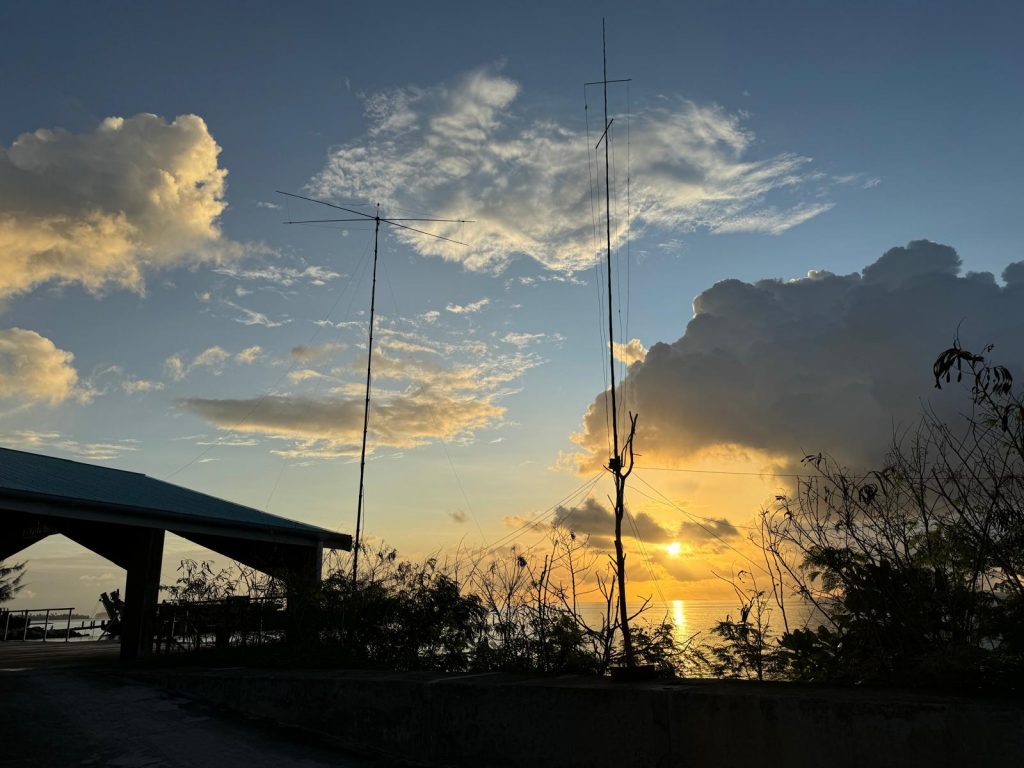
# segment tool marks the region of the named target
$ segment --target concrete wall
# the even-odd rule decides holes
[[[460,766],[603,766],[656,768],[689,766],[791,768],[917,766],[1024,766],[1024,702],[1010,699],[990,700],[902,693],[805,688],[796,686],[701,682],[627,684],[583,678],[526,679],[497,675],[459,676],[346,672],[150,669],[136,675],[167,688],[247,714],[322,733],[351,747],[425,764]]]

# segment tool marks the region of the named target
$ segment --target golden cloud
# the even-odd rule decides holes
[[[218,166],[219,148],[201,117],[183,114],[171,122],[150,113],[128,118],[108,117],[92,133],[74,134],[62,129],[42,130],[20,135],[9,148],[0,147],[0,298],[26,292],[44,283],[79,284],[95,294],[111,286],[144,291],[144,271],[217,260],[239,253],[240,246],[222,239],[217,219],[224,210],[225,170]]]

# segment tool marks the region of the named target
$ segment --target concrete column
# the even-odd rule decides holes
[[[316,594],[320,585],[323,557],[322,545],[297,551],[289,560],[285,578],[287,606],[286,637],[288,642],[294,643],[309,639],[306,635],[316,630],[316,620],[315,613],[317,606]]]
[[[159,589],[164,539],[164,531],[160,529],[136,529],[132,535],[131,550],[126,568],[127,572],[120,654],[123,661],[151,654],[155,628],[155,620]]]

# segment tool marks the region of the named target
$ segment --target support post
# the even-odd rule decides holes
[[[155,619],[165,532],[161,529],[138,529],[133,534],[133,547],[127,567],[124,616],[122,627],[120,657],[125,661],[148,655],[152,652],[153,637],[155,633]]]
[[[316,630],[315,623],[316,594],[320,585],[323,551],[321,546],[300,550],[288,566],[286,580],[287,617],[286,622],[286,638],[289,643],[301,642],[305,633]]]

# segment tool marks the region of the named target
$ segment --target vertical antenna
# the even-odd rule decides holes
[[[609,349],[612,423],[613,439],[613,459],[618,461],[619,455],[619,447],[618,438],[614,354],[614,337],[612,283],[612,253],[610,231],[610,183],[609,138],[608,133],[611,126],[608,116],[608,90],[606,44],[605,19],[602,18],[603,89],[604,105],[604,117],[605,127],[603,136],[605,149],[606,171],[606,220],[607,256],[608,312],[609,334]]]
[[[361,534],[364,494],[365,461],[368,431],[369,408],[371,391],[373,340],[375,313],[376,276],[377,270],[380,221],[380,206],[378,202],[375,214],[374,247],[369,325],[368,354],[362,438],[360,461],[360,468],[356,523],[353,554],[353,582],[357,577],[357,572]]]
[[[368,425],[371,393],[373,338],[375,314],[376,279],[378,259],[379,235],[381,223],[463,246],[468,244],[409,226],[400,222],[417,222],[474,223],[470,220],[456,220],[436,218],[384,218],[380,216],[380,203],[376,204],[375,213],[372,215],[350,208],[324,201],[278,190],[280,194],[337,209],[354,215],[358,218],[346,218],[290,220],[286,224],[315,224],[337,222],[355,222],[372,220],[375,224],[374,235],[374,248],[369,323],[368,354],[364,411],[360,461],[360,467],[355,535],[353,542],[353,560],[352,577],[354,584],[357,580],[359,552],[361,544],[364,499],[366,451],[368,439]]]
[[[613,453],[606,468],[613,474],[616,489],[614,514],[615,524],[614,540],[619,619],[623,637],[623,649],[626,668],[633,671],[636,667],[626,596],[625,555],[622,539],[622,524],[625,513],[624,501],[626,481],[633,468],[633,443],[638,415],[630,413],[630,428],[624,443],[619,444],[617,401],[615,377],[613,290],[612,281],[612,247],[610,223],[610,130],[614,121],[608,117],[608,84],[619,82],[628,82],[628,80],[609,80],[607,74],[606,26],[602,17],[602,49],[603,79],[586,85],[602,84],[603,90],[605,128],[595,149],[603,142],[605,147],[606,235],[606,249],[608,304],[608,331],[612,438]]]

